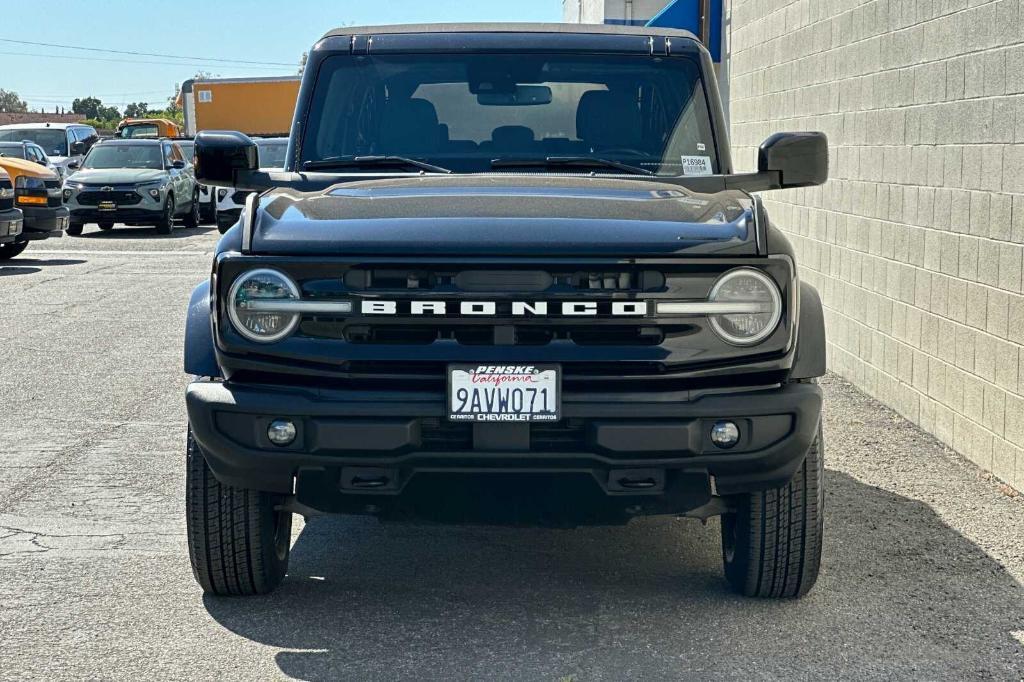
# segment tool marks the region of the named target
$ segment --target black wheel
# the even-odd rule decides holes
[[[737,511],[722,516],[723,556],[726,578],[735,590],[747,596],[777,598],[801,597],[813,587],[819,574],[822,549],[824,509],[824,441],[820,424],[818,434],[808,453],[804,462],[791,481],[783,487],[748,495],[740,499]]]
[[[217,216],[218,216],[216,200],[210,201],[208,207],[201,211],[202,219],[202,223],[208,225],[217,225]]]
[[[287,571],[290,548],[292,513],[274,509],[280,501],[279,496],[253,490],[236,488],[221,484],[213,475],[189,429],[187,440],[186,505],[188,545],[193,573],[204,592],[217,595],[252,595],[269,593],[281,583]]]
[[[21,254],[28,247],[28,242],[19,242],[15,243],[12,243],[0,245],[0,261],[11,259]]]
[[[223,234],[225,233],[238,222],[237,218],[233,218],[229,215],[217,215],[217,226],[219,234]]]
[[[200,214],[199,195],[198,190],[194,190],[191,207],[184,219],[184,224],[186,228],[195,228],[199,226],[200,222]]]
[[[69,235],[74,236],[78,236],[82,234],[84,227],[84,223],[78,222],[70,222],[66,232]]]
[[[114,223],[110,221],[107,221],[98,223],[98,226],[101,230],[106,231],[112,230],[114,226]]]
[[[174,220],[175,204],[173,195],[169,194],[165,200],[163,210],[159,221],[156,225],[156,229],[157,233],[166,235],[171,233],[174,228]]]

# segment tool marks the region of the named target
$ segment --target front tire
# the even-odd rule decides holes
[[[186,228],[197,228],[200,224],[200,215],[199,194],[197,189],[193,194],[191,207],[188,214],[184,217],[184,224]]]
[[[747,495],[740,498],[736,512],[723,515],[721,520],[724,568],[727,580],[736,591],[750,597],[781,598],[803,597],[813,586],[819,574],[822,550],[824,507],[824,440],[820,424],[817,436],[810,448],[803,463],[790,482],[783,487]]]
[[[99,230],[107,231],[112,230],[114,226],[114,222],[108,221],[98,223]]]
[[[157,234],[168,235],[173,231],[174,225],[174,219],[175,205],[173,195],[169,194],[165,200],[163,210],[159,221],[156,225]]]
[[[66,233],[71,236],[79,236],[83,233],[84,227],[84,223],[78,222],[70,222],[68,227]]]
[[[17,243],[12,243],[0,245],[0,261],[11,259],[21,254],[28,247],[28,242],[15,242]]]
[[[186,507],[187,532],[191,564],[195,578],[206,594],[244,596],[269,593],[279,585],[287,571],[290,548],[292,513],[275,509],[281,497],[269,493],[223,485],[213,476],[198,445],[189,429],[187,438]]]

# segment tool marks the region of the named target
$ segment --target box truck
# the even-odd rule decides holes
[[[182,85],[181,104],[184,114],[185,134],[192,137],[200,130],[236,130],[249,134],[269,137],[278,136],[288,136],[298,93],[300,80],[298,76],[270,77],[188,80]]]

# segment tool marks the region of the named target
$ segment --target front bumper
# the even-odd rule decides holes
[[[158,205],[151,209],[140,207],[120,207],[114,210],[100,210],[94,207],[75,207],[71,212],[71,216],[74,221],[80,223],[110,222],[121,223],[156,223],[160,221],[163,215],[162,206]]]
[[[350,511],[372,499],[379,501],[398,497],[418,475],[439,473],[580,474],[591,477],[607,499],[640,500],[641,513],[682,513],[703,505],[711,496],[711,480],[718,495],[730,495],[778,487],[791,480],[817,434],[822,402],[820,387],[810,383],[710,392],[687,402],[644,402],[642,398],[610,401],[607,395],[565,396],[562,427],[493,424],[453,425],[445,419],[443,397],[429,392],[332,391],[294,387],[239,385],[204,379],[189,384],[186,398],[190,427],[216,477],[229,485],[288,494],[293,493],[315,508]],[[718,450],[710,440],[710,425],[721,418],[738,422],[744,437],[732,450]],[[291,446],[273,446],[265,435],[270,420],[291,417],[299,433]],[[378,479],[373,490],[360,489],[358,480]]]
[[[68,229],[70,212],[66,206],[54,207],[45,207],[19,206],[24,216],[23,231],[16,241],[29,241],[46,239],[50,237],[60,237]]]
[[[0,244],[10,243],[17,240],[21,235],[23,228],[23,215],[20,209],[11,209],[0,211]]]

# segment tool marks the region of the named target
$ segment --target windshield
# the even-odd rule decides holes
[[[179,141],[178,144],[183,156],[190,164],[194,162],[194,141]]]
[[[119,137],[124,138],[145,138],[154,139],[160,137],[158,125],[154,124],[132,124],[124,127],[119,133]]]
[[[162,169],[161,147],[157,144],[108,144],[93,147],[83,162],[82,168],[89,169],[109,169],[122,168],[145,169]]]
[[[54,156],[68,156],[66,132],[62,129],[9,129],[0,131],[0,141],[12,142],[31,141],[43,148],[47,155]]]
[[[25,146],[19,143],[4,143],[0,142],[0,155],[25,159],[27,158]]]
[[[337,56],[326,59],[317,78],[302,146],[301,161],[378,155],[405,156],[461,172],[491,171],[493,161],[578,157],[615,161],[664,175],[705,175],[719,172],[708,109],[698,66],[691,59],[617,55],[552,55],[510,54]],[[581,172],[552,166],[548,171]],[[622,172],[611,166],[598,172]]]
[[[272,141],[256,140],[259,153],[259,165],[263,168],[283,168],[285,164],[285,160],[287,149],[287,140]]]

